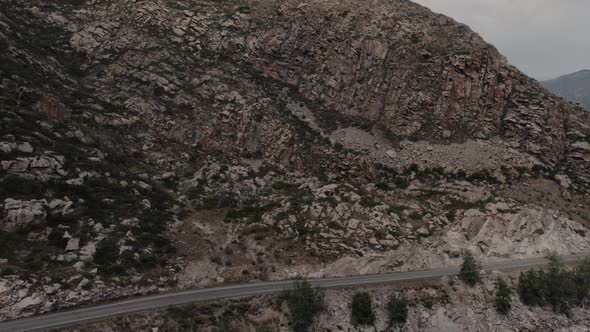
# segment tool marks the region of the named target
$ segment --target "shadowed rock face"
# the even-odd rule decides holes
[[[337,113],[374,124],[399,137],[458,140],[470,137],[488,138],[496,134],[519,143],[521,148],[539,155],[545,160],[555,162],[563,159],[565,150],[565,123],[571,106],[544,92],[540,86],[508,64],[505,58],[467,27],[441,15],[434,14],[425,8],[408,1],[346,1],[335,3],[328,1],[282,1],[276,2],[252,1],[249,13],[235,20],[236,31],[232,33],[239,45],[231,45],[228,49],[243,47],[237,54],[264,74],[293,86],[308,99],[319,102],[324,117]]]
[[[523,151],[529,152],[550,163],[556,163],[566,157],[566,125],[571,106],[548,94],[536,83],[508,64],[505,58],[467,27],[409,1],[330,1],[308,0],[262,1],[245,0],[233,2],[189,2],[183,3],[138,1],[132,4],[121,1],[104,4],[72,5],[65,12],[54,6],[47,8],[50,12],[36,8],[31,15],[65,29],[70,36],[68,46],[89,58],[81,73],[103,98],[150,115],[162,119],[154,110],[177,108],[193,108],[215,94],[222,102],[244,104],[251,108],[237,125],[230,110],[226,112],[199,110],[195,112],[202,125],[176,125],[173,130],[178,141],[190,140],[217,149],[226,149],[236,145],[265,153],[277,163],[296,163],[297,147],[272,151],[266,145],[278,141],[293,145],[292,134],[268,128],[272,121],[261,127],[255,119],[256,109],[277,107],[274,92],[259,93],[271,84],[285,84],[310,104],[311,111],[320,121],[320,127],[329,130],[347,120],[385,130],[390,137],[450,141],[501,136]],[[213,80],[226,77],[230,71],[235,82],[230,90],[241,87],[256,94],[271,98],[275,105],[257,105],[247,96],[235,99],[229,90],[224,98],[219,90],[206,92],[205,86]],[[240,136],[231,138],[212,129],[216,117],[225,117],[223,128]],[[163,125],[161,120],[149,128]]]
[[[229,50],[240,48],[238,55],[265,75],[293,86],[307,99],[319,103],[313,110],[318,118],[334,119],[341,115],[385,129],[392,137],[446,141],[461,141],[467,138],[489,138],[497,135],[511,142],[520,150],[531,153],[550,164],[562,161],[568,152],[567,130],[585,121],[578,118],[570,119],[573,106],[546,92],[540,85],[511,66],[498,51],[465,26],[409,1],[342,1],[337,4],[327,1],[286,1],[278,2],[252,1],[248,14],[235,20],[235,45],[230,42]],[[324,125],[334,124],[329,119]]]

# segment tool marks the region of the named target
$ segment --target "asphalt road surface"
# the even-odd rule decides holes
[[[172,305],[186,304],[192,302],[244,297],[269,293],[279,292],[293,287],[294,280],[280,281],[258,282],[203,289],[198,289],[133,298],[112,303],[81,308],[10,321],[0,323],[0,331],[28,331],[39,330],[77,324],[85,321],[98,320],[118,315],[166,307]],[[398,273],[315,279],[308,280],[312,285],[325,288],[336,287],[356,286],[433,278],[458,274],[459,268],[445,268],[430,270]],[[483,266],[484,271],[498,270],[523,269],[546,264],[546,260],[541,257],[521,260],[512,260],[488,264]],[[585,257],[590,257],[590,253],[586,253],[562,257],[565,262],[573,262]]]

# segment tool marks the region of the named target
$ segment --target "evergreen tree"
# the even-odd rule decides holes
[[[395,296],[392,296],[389,301],[386,308],[389,316],[390,324],[394,324],[398,323],[402,324],[406,322],[408,313],[408,302],[403,298]]]
[[[497,311],[501,314],[506,315],[510,312],[512,307],[511,302],[512,290],[504,280],[498,277],[496,284],[496,293],[495,306]]]
[[[521,300],[524,304],[531,306],[536,305],[541,306],[545,304],[545,273],[542,271],[531,270],[526,272],[522,272],[519,277],[518,288],[518,293]]]
[[[577,300],[580,306],[584,306],[586,302],[590,300],[590,258],[586,258],[578,262],[574,271],[574,277],[576,288]]]
[[[571,303],[575,301],[576,295],[576,288],[574,282],[573,274],[569,271],[564,270],[563,263],[559,256],[554,253],[547,255],[547,259],[549,260],[548,271],[546,275],[546,294],[545,294],[547,302],[551,304],[555,312],[560,313],[567,313],[571,305]]]
[[[286,292],[286,297],[289,308],[291,321],[294,332],[304,332],[310,327],[316,314],[322,310],[324,301],[324,295],[322,290],[318,288],[313,288],[310,283],[306,281],[296,282],[295,283],[294,289]]]
[[[467,252],[464,257],[464,260],[459,274],[459,278],[472,287],[480,281],[480,273],[481,267],[479,263],[470,252]]]
[[[352,301],[352,322],[354,326],[361,325],[365,325],[369,326],[375,324],[375,315],[372,304],[372,300],[370,294],[366,292],[359,292],[354,295]]]
[[[532,270],[520,274],[518,288],[518,293],[523,303],[527,305],[532,305],[543,306],[547,304],[551,305],[555,312],[568,314],[571,307],[575,305],[584,305],[590,294],[590,259],[586,259],[579,262],[574,269],[567,269],[557,254],[551,254],[546,257],[549,261],[546,271],[536,271]]]

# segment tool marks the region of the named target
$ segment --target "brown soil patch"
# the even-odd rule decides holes
[[[566,193],[564,196],[564,189],[553,181],[544,179],[531,179],[509,187],[502,191],[499,196],[511,198],[523,204],[535,204],[540,205],[548,209],[558,210],[568,215],[570,219],[576,221],[585,226],[590,228],[590,202],[583,196],[572,193]],[[569,194],[571,195],[571,199],[563,198]]]
[[[215,248],[214,243],[224,232],[224,220],[227,210],[204,210],[198,211],[192,214],[185,219],[177,234],[176,239],[178,254],[184,256],[189,260],[195,260],[202,259],[207,253],[206,248]]]

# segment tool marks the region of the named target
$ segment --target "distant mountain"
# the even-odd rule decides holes
[[[544,87],[554,93],[566,99],[579,104],[588,111],[590,111],[590,70],[583,70],[567,75],[565,75],[551,80],[540,82]]]

